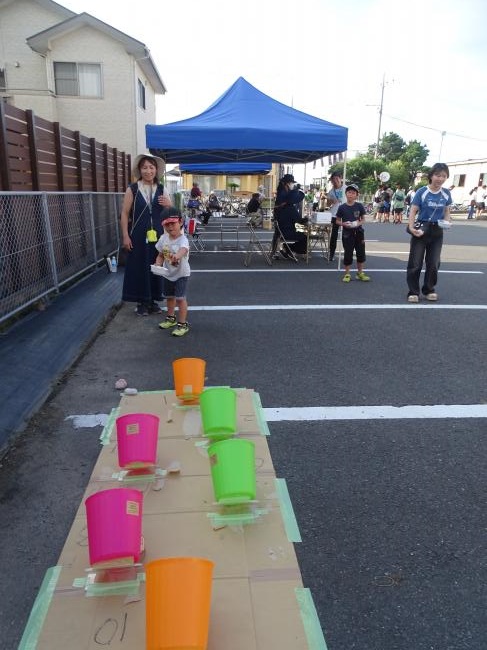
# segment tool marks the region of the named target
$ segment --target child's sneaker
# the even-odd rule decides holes
[[[361,281],[366,282],[370,281],[370,277],[368,276],[362,271],[363,272],[358,272],[356,275],[356,279]]]
[[[419,303],[419,296],[415,294],[410,294],[407,299],[409,303],[415,303],[415,304]]]
[[[351,277],[350,273],[347,273],[343,276],[342,281],[342,282],[349,283],[351,281]]]
[[[175,316],[167,316],[165,320],[160,323],[159,324],[159,328],[164,329],[168,329],[176,326],[177,324],[177,320]]]
[[[173,336],[181,337],[183,336],[189,332],[189,325],[186,321],[186,323],[177,323],[177,325],[176,329],[171,332],[172,337]]]

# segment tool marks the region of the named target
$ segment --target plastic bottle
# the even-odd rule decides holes
[[[110,266],[111,272],[117,272],[117,261],[115,256],[112,256],[110,260]]]

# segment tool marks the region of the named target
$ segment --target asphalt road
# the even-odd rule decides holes
[[[171,360],[186,355],[206,358],[208,383],[256,389],[266,409],[292,408],[292,419],[271,421],[269,443],[277,475],[286,479],[303,540],[296,547],[305,586],[311,589],[329,650],[483,650],[487,636],[486,489],[487,417],[454,417],[457,405],[487,405],[486,364],[487,334],[487,222],[458,222],[446,236],[438,287],[439,305],[407,305],[404,273],[408,239],[402,226],[369,223],[367,227],[368,269],[372,282],[343,284],[337,267],[315,256],[309,265],[282,261],[269,268],[256,256],[245,270],[241,252],[193,254],[189,296],[191,333],[180,341],[157,329],[157,317],[136,318],[131,306],[123,305],[67,374],[1,462],[0,486],[1,541],[4,591],[0,607],[0,636],[3,648],[16,648],[45,570],[56,562],[99,451],[100,427],[75,429],[71,415],[108,414],[120,399],[113,382],[121,376],[141,390],[160,390],[172,386]],[[402,408],[411,405],[439,407],[438,417],[377,418],[367,416],[369,406]],[[299,419],[309,406],[324,410],[322,419]],[[365,417],[351,420],[351,407],[362,407]],[[337,420],[327,417],[330,408],[339,406]]]

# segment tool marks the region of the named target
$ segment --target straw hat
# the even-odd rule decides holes
[[[160,157],[149,154],[141,154],[136,156],[132,169],[132,173],[134,177],[139,178],[140,176],[139,167],[138,169],[139,164],[142,159],[146,158],[152,161],[156,164],[157,168],[157,177],[159,178],[164,175],[165,169],[165,163]]]

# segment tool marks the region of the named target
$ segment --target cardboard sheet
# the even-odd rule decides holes
[[[172,391],[123,396],[117,414],[136,412],[154,413],[160,417],[158,453],[158,467],[164,468],[176,463],[180,470],[161,479],[129,485],[144,492],[142,528],[145,544],[144,562],[162,557],[181,556],[207,557],[215,562],[208,650],[270,650],[305,650],[310,648],[295,590],[303,587],[293,545],[286,534],[283,509],[266,438],[267,430],[260,411],[260,400],[252,390],[237,389],[238,435],[252,439],[256,446],[257,500],[242,509],[258,513],[253,523],[227,525],[226,513],[234,511],[215,503],[206,445],[202,435],[198,406],[181,408]],[[118,468],[114,421],[106,432],[104,444],[58,562],[60,568],[50,592],[39,596],[45,612],[30,629],[37,644],[23,646],[40,650],[93,650],[105,644],[115,650],[145,649],[145,585],[142,580],[137,597],[121,596],[86,597],[84,589],[72,585],[84,578],[89,565],[86,521],[84,502],[87,496],[101,490],[125,485],[117,478]],[[143,565],[139,571],[143,579]]]

